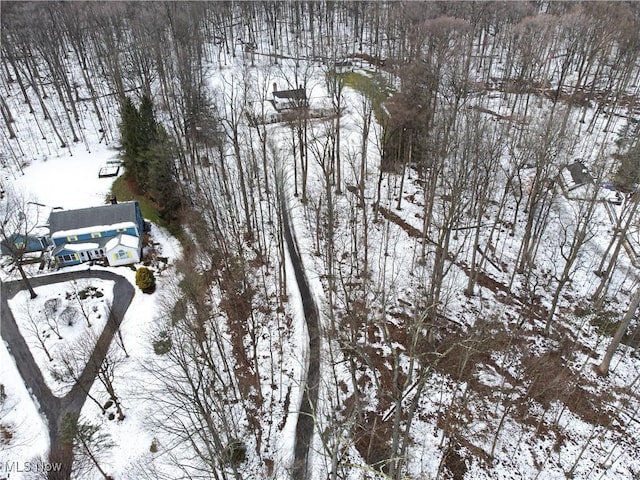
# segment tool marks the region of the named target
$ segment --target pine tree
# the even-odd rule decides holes
[[[159,128],[155,117],[152,100],[148,95],[144,95],[141,99],[140,105],[138,113],[140,142],[144,150],[147,149],[157,142],[159,135]]]
[[[153,110],[153,102],[149,96],[143,95],[138,109],[130,98],[126,97],[121,107],[121,121],[120,128],[124,165],[128,175],[134,180],[142,193],[146,192],[148,187],[149,167],[151,157],[150,151],[158,142],[159,133],[158,126]]]
[[[626,153],[621,156],[619,166],[615,176],[614,182],[617,188],[623,191],[633,191],[640,182],[640,141],[636,139],[636,140],[629,148]]]
[[[171,222],[175,217],[176,213],[180,206],[180,199],[174,163],[175,151],[174,144],[162,126],[158,124],[154,113],[153,100],[147,95],[143,95],[138,109],[131,99],[127,97],[122,104],[120,130],[124,164],[127,173],[135,182],[140,192],[146,194],[157,204],[163,219]]]
[[[130,98],[126,97],[122,103],[120,111],[121,116],[120,131],[124,165],[126,170],[132,174],[135,170],[135,160],[141,149],[139,129],[140,120],[138,111]]]
[[[176,181],[176,171],[174,161],[175,156],[174,147],[175,147],[162,127],[158,128],[158,142],[151,146],[147,152],[148,160],[148,173],[147,184],[149,194],[158,206],[162,218],[166,221],[170,222],[175,220],[177,212],[181,205],[181,200],[179,187]]]
[[[142,176],[140,171],[140,154],[145,148],[142,142],[142,137],[140,134],[141,127],[140,114],[130,98],[126,97],[122,103],[120,110],[120,142],[122,146],[122,158],[125,170],[129,176],[138,182]]]

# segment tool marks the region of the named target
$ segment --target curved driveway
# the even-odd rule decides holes
[[[293,466],[292,475],[292,480],[306,480],[309,475],[309,453],[314,431],[320,372],[319,360],[320,356],[319,318],[318,309],[313,296],[306,276],[293,229],[290,223],[289,210],[281,188],[278,192],[280,197],[284,235],[302,300],[309,338],[309,359],[296,428]]]
[[[113,301],[110,315],[100,336],[97,341],[96,346],[79,379],[66,396],[60,398],[53,395],[45,382],[41,372],[33,357],[29,348],[16,323],[7,301],[25,287],[21,280],[1,283],[0,302],[0,333],[15,361],[18,370],[27,388],[36,399],[40,409],[47,419],[49,429],[51,452],[57,462],[63,461],[63,467],[58,478],[68,478],[73,460],[72,452],[68,445],[60,444],[60,426],[62,418],[68,413],[79,413],[86,399],[87,393],[93,383],[110,345],[112,339],[134,296],[135,289],[124,277],[108,271],[98,270],[84,270],[30,278],[30,282],[34,288],[46,285],[82,279],[100,279],[114,281]]]

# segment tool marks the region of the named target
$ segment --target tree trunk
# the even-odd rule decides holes
[[[640,287],[637,287],[636,293],[634,295],[629,306],[629,307],[620,323],[600,365],[598,365],[595,369],[600,375],[605,376],[608,374],[612,358],[629,326],[630,322],[631,322],[640,303]]]
[[[34,299],[38,296],[37,295],[32,286],[20,262],[20,258],[17,261],[17,267],[20,274],[24,283],[30,294],[30,299]]]
[[[597,272],[601,275],[601,280],[596,290],[591,298],[596,301],[596,307],[601,307],[606,294],[606,288],[609,284],[614,267],[616,265],[619,253],[626,239],[627,232],[632,222],[635,218],[635,213],[640,202],[636,198],[622,229],[619,228],[620,222],[614,227],[615,232],[609,245],[606,250]],[[606,269],[602,271],[606,257],[610,248],[616,240],[617,233],[617,242]]]

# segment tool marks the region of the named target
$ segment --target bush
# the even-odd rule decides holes
[[[153,438],[152,442],[149,449],[151,453],[157,453],[159,449],[158,440],[155,438]]]
[[[97,287],[91,286],[89,286],[84,289],[78,292],[77,291],[77,295],[80,300],[84,300],[88,298],[100,298],[104,296],[104,295]]]
[[[11,442],[13,438],[13,432],[9,426],[2,424],[0,424],[0,445],[9,445]]]
[[[246,445],[243,441],[236,439],[232,439],[227,445],[224,450],[224,456],[226,463],[232,466],[237,467],[246,460]]]
[[[154,293],[156,286],[156,282],[155,277],[152,271],[146,267],[139,267],[136,272],[136,285],[145,293]]]
[[[153,347],[155,354],[159,355],[163,355],[169,352],[172,346],[172,340],[167,331],[161,331],[159,334],[157,339],[153,341]]]

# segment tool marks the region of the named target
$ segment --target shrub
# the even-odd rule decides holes
[[[79,315],[78,311],[72,306],[67,306],[60,314],[60,318],[63,322],[69,326],[73,326],[75,322]]]
[[[156,438],[153,438],[152,442],[150,446],[150,452],[153,453],[157,453],[159,449],[159,447],[158,442]]]
[[[246,444],[242,441],[238,439],[232,439],[227,445],[224,450],[224,456],[227,463],[232,466],[237,467],[246,460]]]
[[[0,424],[0,445],[9,445],[11,442],[13,438],[13,433],[10,427],[4,424]]]
[[[53,297],[55,298],[50,298],[45,301],[44,306],[45,310],[49,315],[53,315],[57,313],[61,307],[62,302],[60,298],[58,297]]]
[[[136,285],[145,293],[152,293],[155,291],[156,283],[155,277],[152,271],[146,267],[141,267],[136,270]]]
[[[157,339],[153,341],[153,347],[155,354],[159,355],[163,355],[169,352],[172,346],[172,340],[167,331],[161,331],[159,334]]]
[[[88,298],[100,298],[104,296],[104,295],[97,287],[91,286],[89,286],[84,289],[78,292],[77,291],[77,295],[80,300],[84,300]]]
[[[619,325],[618,315],[615,311],[609,310],[604,310],[599,312],[591,319],[591,323],[597,330],[598,334],[612,337],[615,333]]]

